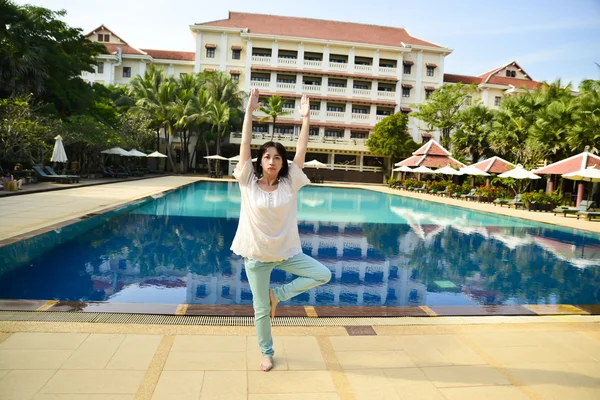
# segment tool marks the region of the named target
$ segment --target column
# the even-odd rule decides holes
[[[413,87],[414,93],[414,103],[421,103],[422,82],[423,58],[423,51],[419,51],[417,55],[417,61],[414,66],[416,69],[416,83],[414,89]]]
[[[377,117],[376,113],[377,109],[377,105],[375,104],[371,104],[370,107],[370,125],[375,126],[377,122],[376,117]]]
[[[325,71],[329,71],[330,51],[330,49],[328,45],[325,45],[323,53],[323,70]]]
[[[226,71],[227,56],[230,49],[228,49],[228,36],[224,31],[221,36],[220,51],[220,64],[219,68],[223,71]]]
[[[347,101],[346,106],[344,118],[344,122],[347,124],[350,124],[351,122],[352,110],[352,103],[348,102]]]
[[[202,53],[202,35],[200,32],[196,31],[196,49],[195,56],[194,73],[196,73],[200,72],[201,59]]]
[[[174,68],[173,64],[169,64],[166,73],[167,71],[167,76],[172,77],[174,74]]]
[[[246,43],[245,66],[245,80],[244,78],[246,91],[247,93],[251,88],[251,80],[250,82],[251,75],[252,53],[252,48],[253,44],[251,39],[249,39]]]
[[[377,98],[378,80],[373,80],[371,84],[371,100],[377,101]]]
[[[299,69],[303,69],[304,67],[304,46],[303,42],[300,42],[298,47],[298,51],[297,58],[298,56],[297,64]]]
[[[278,65],[278,41],[274,39],[273,43],[271,59],[271,65],[275,67]]]
[[[326,96],[327,95],[328,85],[328,76],[322,76],[321,87],[321,94],[322,96]]]
[[[346,96],[349,97],[353,97],[353,87],[354,79],[352,78],[348,78],[347,81],[347,85]]]
[[[269,91],[274,92],[276,92],[277,82],[277,72],[273,71],[271,72],[270,73],[270,80]]]
[[[334,169],[335,159],[335,153],[331,153],[333,154],[330,154],[330,161],[331,159],[330,165],[331,163],[330,169],[332,170]]]
[[[364,162],[364,153],[361,153],[359,157],[360,157],[359,164],[360,168],[360,172],[364,171],[363,170]],[[366,255],[366,251],[365,249],[365,253]]]
[[[143,76],[146,70],[146,62],[142,60],[140,60],[139,71],[139,75],[142,76]]]
[[[439,61],[437,70],[438,74],[438,83],[441,87],[444,83],[443,79],[444,75],[444,66],[445,56],[444,54],[440,54],[439,58],[440,60]]]
[[[376,49],[375,52],[373,59],[373,74],[375,75],[379,75],[379,68],[380,56],[379,49]]]
[[[350,47],[349,51],[348,60],[348,69],[349,73],[353,73],[355,68],[355,49],[354,47]]]
[[[107,70],[108,76],[108,83],[110,84],[114,84],[115,82],[115,73],[116,63],[110,63],[107,69],[105,65],[105,70]]]
[[[298,73],[296,77],[296,93],[299,94],[303,93],[303,75],[302,73]]]

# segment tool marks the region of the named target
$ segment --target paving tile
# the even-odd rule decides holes
[[[283,347],[285,352],[285,356],[289,370],[326,370],[327,368],[322,355],[320,347],[315,337],[282,337]]]
[[[13,335],[0,344],[0,350],[73,350],[77,349],[89,334],[77,333],[14,333]]]
[[[506,385],[510,384],[506,377],[494,368],[489,366],[448,366],[446,367],[426,367],[422,368],[429,380],[438,388],[445,387],[472,386],[499,385]]]
[[[40,393],[88,394],[136,394],[146,371],[112,370],[59,370],[48,382],[41,390]]]
[[[128,394],[66,394],[36,394],[32,400],[134,400],[135,396],[136,395]]]
[[[163,371],[159,379],[151,400],[196,400],[199,398],[201,389],[204,381],[204,371]]]
[[[147,370],[162,338],[160,335],[143,335],[129,334],[123,341],[107,365],[105,369],[124,370]]]
[[[513,400],[528,400],[529,398],[519,389],[513,386],[486,386],[484,387],[445,388],[441,388],[440,392],[444,395],[447,400],[504,400],[508,399]]]
[[[372,326],[345,326],[344,328],[346,329],[347,333],[351,336],[370,336],[377,335],[376,331],[374,330]]]
[[[182,370],[229,371],[246,370],[246,354],[242,352],[175,352],[171,351],[165,364],[164,370]]]
[[[55,370],[12,370],[0,380],[0,393],[2,400],[16,400],[29,399],[39,391],[51,378],[56,372]]]
[[[277,394],[251,394],[248,396],[248,400],[308,400],[306,399],[315,400],[341,400],[341,397],[336,393],[313,393],[291,394],[283,394],[279,393]]]
[[[381,368],[392,368],[413,367],[417,366],[408,355],[403,351],[354,351],[336,352],[336,355],[342,368],[346,370],[354,369]]]
[[[247,369],[250,371],[255,371],[260,369],[260,364],[262,357],[261,351],[258,345],[256,336],[247,336],[247,350],[246,354],[247,360]],[[273,348],[275,352],[274,360],[274,369],[280,371],[289,370],[282,336],[277,336],[273,338]]]
[[[393,387],[396,392],[401,399],[422,400],[445,400],[442,394],[428,379],[422,370],[417,368],[402,368],[400,369],[387,369],[383,370],[384,375],[387,379],[389,384]]]
[[[592,361],[591,358],[580,352],[570,352],[562,347],[562,349],[557,346],[523,346],[521,347],[502,347],[486,348],[485,352],[502,364],[537,363],[547,363],[571,361]]]
[[[335,390],[331,375],[328,371],[279,371],[273,370],[268,373],[260,371],[248,371],[248,394],[265,393],[270,393],[275,394],[282,393],[310,393],[335,392]]]
[[[64,369],[103,369],[107,366],[119,347],[125,339],[127,335],[115,334],[91,334],[71,356],[62,367]]]
[[[381,369],[358,369],[356,370],[346,371],[345,374],[348,380],[357,400],[370,400],[374,399],[381,400],[399,400],[401,399]]]
[[[506,332],[498,333],[494,332],[492,333],[483,333],[465,334],[466,337],[480,347],[484,348],[493,347],[537,346],[550,342],[551,338],[546,332]]]
[[[206,371],[205,376],[204,383],[201,391],[200,400],[247,400],[247,386],[246,371]]]
[[[0,350],[0,369],[5,370],[58,370],[72,354],[74,350]]]
[[[395,336],[379,336],[375,337],[367,336],[353,337],[337,336],[328,337],[334,350],[335,351],[350,351],[373,350],[402,350],[404,347],[402,342],[405,337]]]
[[[225,352],[246,352],[246,337],[242,336],[211,336],[189,335],[176,335],[171,351],[208,352],[222,351]]]

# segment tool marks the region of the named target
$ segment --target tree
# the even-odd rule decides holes
[[[268,115],[268,116],[261,119],[261,122],[271,120],[273,124],[273,130],[271,134],[271,141],[275,140],[274,139],[275,126],[277,119],[281,116],[288,115],[292,113],[292,112],[284,110],[284,102],[279,95],[274,95],[269,97],[267,101],[263,106],[259,107],[260,111]]]
[[[222,137],[227,133],[230,126],[229,124],[230,112],[230,107],[226,104],[217,101],[213,101],[210,105],[208,113],[208,119],[213,126],[216,133],[216,154],[220,156],[220,145]],[[218,166],[218,159],[216,164]]]
[[[433,92],[425,103],[412,105],[415,109],[410,115],[424,122],[426,126],[426,131],[431,132],[438,130],[442,132],[442,145],[447,148],[450,143],[450,134],[455,130],[459,123],[459,111],[466,101],[466,96],[474,90],[474,85],[466,85],[460,83],[456,84],[447,84],[442,86]]]
[[[62,117],[76,113],[85,112],[93,103],[92,89],[80,78],[83,71],[93,72],[96,55],[107,52],[104,45],[91,42],[83,36],[80,28],[72,28],[58,18],[66,16],[66,11],[52,11],[45,8],[27,5],[19,6],[10,1],[3,0],[0,5],[0,97],[11,97],[32,93],[35,103],[44,103],[48,111],[53,111]]]
[[[457,153],[471,158],[472,162],[477,162],[482,155],[488,157],[493,155],[489,146],[488,137],[492,130],[495,114],[494,110],[488,108],[481,104],[476,104],[459,111],[457,120],[458,126],[452,137],[452,142],[453,148]]]
[[[366,143],[371,153],[377,155],[390,157],[394,160],[405,158],[418,148],[418,146],[406,131],[408,123],[408,118],[403,114],[399,112],[388,116],[374,126],[374,131],[369,137]]]
[[[155,98],[159,90],[161,83],[167,79],[163,69],[156,68],[154,64],[151,64],[145,71],[143,75],[138,75],[131,80],[130,89],[130,94],[134,100],[133,111],[147,113],[153,120],[153,127],[156,133],[156,150],[159,151],[160,139],[160,131],[161,123],[152,107],[137,105],[137,101],[143,98]]]
[[[594,153],[600,152],[600,80],[584,80],[580,85],[580,95],[573,100],[575,111],[573,118],[573,127],[567,135],[567,141],[571,150],[576,152],[580,152],[584,150],[586,146],[590,146],[590,151]]]

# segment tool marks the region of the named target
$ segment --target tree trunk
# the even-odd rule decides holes
[[[171,152],[171,145],[169,141],[170,136],[168,131],[165,127],[165,138],[167,154],[168,160],[175,174],[177,171],[176,167],[173,160]],[[166,173],[167,169],[167,163],[165,163],[165,167],[164,170]]]
[[[206,139],[204,141],[206,150],[206,154],[207,156],[209,155],[209,151],[208,142]],[[211,169],[210,162],[207,158],[207,165],[209,174],[211,173]]]
[[[271,137],[270,141],[273,141],[274,140],[275,126],[276,122],[276,118],[274,116],[273,119],[273,127],[271,135]]]
[[[156,151],[160,151],[160,128],[157,128],[156,131]]]

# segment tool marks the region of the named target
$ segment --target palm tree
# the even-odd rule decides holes
[[[232,80],[230,76],[220,71],[218,72],[208,72],[203,75],[204,85],[213,100],[229,106],[229,125],[234,129],[241,129],[244,114],[243,109],[243,101],[246,95],[243,91],[240,91],[237,81]]]
[[[457,152],[466,156],[470,156],[473,162],[477,162],[482,155],[488,156],[492,155],[489,145],[488,137],[492,130],[495,113],[495,111],[481,104],[475,104],[465,109],[460,111],[458,118],[459,124],[451,139],[453,147]]]
[[[583,151],[587,144],[591,147],[590,152],[595,153],[600,152],[600,146],[597,144],[600,143],[600,80],[584,80],[580,85],[580,95],[574,99],[575,112],[573,116],[573,127],[567,135],[567,140],[572,150]]]
[[[216,154],[220,156],[220,147],[221,139],[227,132],[230,127],[229,123],[230,113],[230,107],[226,104],[217,101],[213,101],[210,105],[208,113],[208,119],[212,125],[216,135]],[[218,173],[218,161],[217,159],[216,168]]]
[[[157,93],[162,82],[166,80],[167,78],[162,68],[158,69],[152,64],[144,72],[143,76],[137,75],[132,81],[129,87],[132,97],[137,100],[144,98],[150,98]],[[153,126],[156,131],[156,150],[159,151],[160,137],[160,130],[161,122],[156,119],[156,115],[152,115],[149,110],[138,107],[133,107],[133,112],[141,112],[150,113],[151,118],[154,120]]]
[[[185,111],[187,125],[195,130],[198,135],[195,146],[194,153],[190,159],[188,168],[191,168],[202,142],[204,142],[206,149],[206,154],[209,155],[208,144],[210,131],[207,126],[209,122],[208,114],[210,105],[212,102],[212,98],[206,89],[200,88],[195,95],[190,98]],[[210,162],[208,165],[210,173]]]
[[[284,102],[279,95],[272,95],[268,100],[263,106],[259,107],[260,111],[268,115],[267,117],[262,118],[260,122],[272,120],[273,126],[273,130],[271,134],[271,142],[274,138],[275,126],[277,118],[284,115],[288,115],[292,113],[292,112],[284,110]]]

